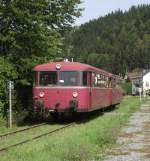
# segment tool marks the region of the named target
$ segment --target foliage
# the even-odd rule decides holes
[[[8,81],[16,78],[17,76],[17,71],[16,73],[14,69],[11,65],[6,59],[3,58],[5,57],[0,57],[0,115],[1,113],[5,114],[7,106],[6,108],[7,100],[8,92],[7,88],[8,90],[7,86],[8,88]]]
[[[123,82],[122,87],[126,95],[131,95],[132,93],[132,83],[130,82],[125,82],[127,83],[124,83]]]
[[[15,68],[19,73],[19,78],[26,78],[34,65],[38,63],[47,61],[53,58],[57,55],[61,53],[62,39],[62,33],[74,22],[74,18],[80,16],[80,9],[77,8],[77,4],[79,4],[80,0],[59,1],[49,0],[40,0],[36,1],[30,0],[26,1],[14,0],[1,0],[0,7],[0,20],[1,18],[0,25],[0,51],[1,55],[6,56],[12,63]]]
[[[6,89],[6,85],[5,84],[8,78],[14,79],[14,73],[16,74],[17,80],[17,86],[21,82],[25,82],[31,85],[32,79],[32,73],[31,71],[34,65],[46,62],[52,59],[61,54],[62,50],[61,51],[63,40],[63,33],[70,28],[76,17],[80,16],[81,9],[78,8],[78,4],[81,4],[80,0],[70,0],[66,1],[56,0],[30,0],[26,1],[22,0],[0,0],[0,57],[1,61],[7,61],[1,64],[2,73],[0,77],[0,93],[0,97],[6,97],[4,94]],[[0,99],[0,106],[2,107],[6,102],[4,98]]]
[[[120,11],[120,10],[99,18],[91,21],[73,29],[68,35],[66,32],[66,43],[64,49],[66,53],[78,61],[84,62],[95,66],[100,67],[116,74],[125,75],[127,71],[132,70],[136,68],[150,68],[150,16],[149,18],[150,12],[150,5],[141,5],[143,6],[134,7],[130,8],[129,11],[124,12]]]

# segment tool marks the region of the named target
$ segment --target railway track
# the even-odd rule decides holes
[[[18,133],[32,129],[45,125],[46,125],[46,123],[43,123],[35,125],[22,129],[18,130],[11,132],[10,132],[0,135],[0,138],[4,137]]]
[[[27,143],[35,140],[45,136],[48,135],[50,135],[51,134],[59,131],[72,126],[76,124],[75,123],[72,123],[68,124],[62,127],[54,129],[55,130],[51,130],[47,132],[36,136],[29,139],[27,139],[23,141],[21,141],[15,144],[4,147],[0,149],[0,152],[6,151],[14,147]],[[5,134],[5,136],[9,136],[7,135]]]

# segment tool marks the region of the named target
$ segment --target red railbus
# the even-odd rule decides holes
[[[54,62],[38,65],[33,68],[35,80],[34,82],[33,93],[34,109],[48,111],[53,114],[55,113],[82,112],[88,112],[120,103],[122,96],[122,91],[117,87],[117,83],[121,80],[119,77],[101,69],[99,69],[89,65],[76,62],[70,62],[67,61],[63,62]]]

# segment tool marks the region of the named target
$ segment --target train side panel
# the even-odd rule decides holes
[[[110,88],[91,88],[91,98],[90,96],[91,101],[91,105],[89,109],[89,111],[96,110],[94,109],[99,109],[105,107],[110,106],[112,102],[112,89]]]
[[[123,96],[121,91],[119,89],[115,88],[113,89],[112,90],[112,105],[114,105],[120,103],[121,100]]]
[[[100,109],[106,107],[120,103],[123,96],[122,97],[122,93],[119,89],[113,88],[92,88],[91,90],[91,94],[90,101],[91,99],[90,103],[91,102],[89,109],[89,111],[92,111],[96,109]]]

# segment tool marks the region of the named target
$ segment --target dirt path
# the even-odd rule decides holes
[[[120,146],[116,148],[111,151],[108,155],[104,161],[150,161],[150,101],[142,105],[139,111],[133,114],[129,121],[129,122],[122,131],[121,134],[118,139],[117,142],[119,145]]]

